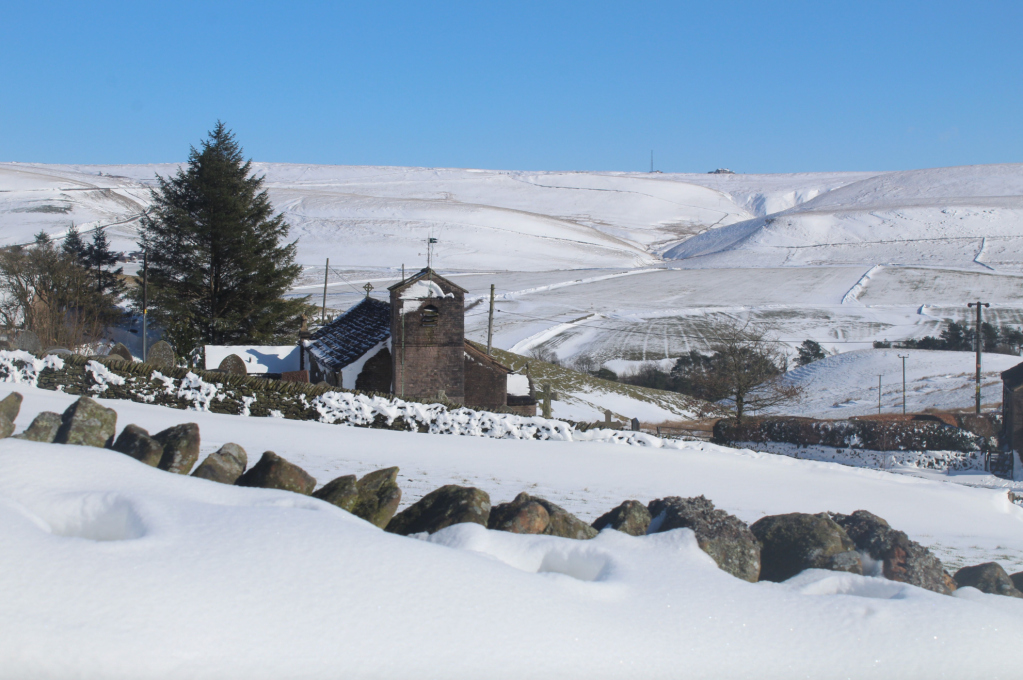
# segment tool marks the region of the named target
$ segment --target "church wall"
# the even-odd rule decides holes
[[[391,316],[394,392],[397,396],[422,397],[435,397],[442,389],[449,401],[460,403],[465,399],[464,328],[464,292],[450,286],[445,279],[436,276],[435,281],[445,293],[451,293],[453,297],[433,297],[415,301],[400,299],[401,288],[391,291]],[[437,314],[432,326],[428,306],[435,307]],[[401,314],[403,304],[418,308]]]
[[[507,372],[475,360],[467,351],[464,356],[465,370],[465,405],[469,407],[480,407],[484,408],[505,407],[507,399]]]

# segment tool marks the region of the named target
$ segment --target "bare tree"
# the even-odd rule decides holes
[[[44,347],[65,347],[71,349],[79,349],[97,342],[102,336],[105,326],[113,320],[117,313],[110,296],[97,292],[90,273],[70,255],[55,248],[44,234],[40,234],[32,247],[13,247],[0,250],[0,324],[8,328],[30,330],[37,334]]]
[[[561,361],[556,353],[548,347],[538,346],[529,351],[529,356],[543,362],[559,366],[561,365]]]
[[[787,359],[778,342],[769,336],[766,330],[749,322],[734,321],[717,327],[711,356],[679,362],[672,374],[674,378],[691,386],[693,394],[709,401],[732,399],[737,422],[741,423],[747,411],[760,412],[798,398],[802,392],[799,387],[783,380]]]

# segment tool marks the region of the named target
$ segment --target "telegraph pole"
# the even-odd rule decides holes
[[[488,319],[487,354],[489,357],[492,353],[492,344],[493,324],[495,297],[495,285],[491,283],[490,292],[489,317]]]
[[[903,405],[902,411],[905,416],[906,413],[906,377],[905,362],[909,355],[897,355],[902,361],[903,392]]]
[[[326,259],[325,273],[323,295],[322,307],[321,314],[321,324],[325,324],[325,308],[327,295],[327,291],[329,268],[329,258]]]
[[[968,308],[976,307],[977,316],[976,321],[975,339],[976,361],[976,376],[975,407],[977,416],[981,414],[981,371],[982,361],[981,357],[982,349],[982,307],[990,307],[990,303],[977,302],[968,303]]]
[[[142,357],[144,363],[147,357],[147,308],[148,304],[147,291],[148,259],[148,251],[143,251],[143,273],[142,308],[143,317],[142,322]]]
[[[882,395],[882,376],[880,373],[878,376],[878,390],[879,394],[878,401],[878,413],[880,416],[882,407],[881,403]]]

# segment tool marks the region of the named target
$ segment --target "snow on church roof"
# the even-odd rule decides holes
[[[428,298],[440,298],[447,297],[452,298],[455,296],[451,293],[445,293],[437,283],[431,280],[420,280],[405,288],[401,293],[400,298],[404,300],[414,300]]]
[[[408,287],[414,286],[419,282],[425,279],[427,283],[437,285],[437,282],[443,282],[443,286],[438,286],[442,290],[446,287],[451,292],[459,292],[463,294],[469,292],[457,284],[442,276],[430,268],[427,267],[398,283],[388,287],[389,292],[398,290],[403,292]],[[407,298],[403,293],[400,297]]]
[[[366,297],[335,320],[313,333],[308,350],[314,355],[321,367],[331,370],[337,371],[357,360],[390,336],[390,307],[389,303]]]

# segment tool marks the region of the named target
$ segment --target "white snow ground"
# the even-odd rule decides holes
[[[928,409],[946,410],[968,408],[975,403],[975,356],[972,352],[884,349],[864,349],[843,353],[788,371],[786,379],[803,388],[803,396],[799,402],[779,407],[778,412],[816,418],[843,418],[878,413],[878,376],[881,375],[881,413],[902,413],[903,400],[902,361],[898,355],[906,356],[906,412],[918,413]],[[1022,357],[996,354],[984,354],[982,360],[982,404],[987,408],[1000,404],[1002,399],[1002,385],[1000,373],[1022,362]]]
[[[455,526],[424,540],[388,535],[326,503],[284,492],[230,487],[161,472],[113,451],[0,440],[0,603],[0,678],[81,678],[482,677],[693,678],[1010,677],[1017,667],[1017,642],[1023,632],[1023,602],[964,589],[950,598],[877,578],[811,571],[783,584],[744,583],[718,570],[685,529],[637,539],[610,531],[589,542],[491,532],[475,526]],[[301,465],[320,480],[397,464],[407,502],[444,483],[476,484],[501,503],[523,489],[547,497],[590,520],[626,498],[702,494],[747,521],[779,512],[870,509],[938,552],[950,567],[996,558],[1012,572],[1023,566],[1023,508],[1011,505],[1003,492],[704,445],[673,452],[602,444],[488,440],[350,428],[303,422],[197,413],[111,400],[121,426],[133,421],[153,431],[191,419],[201,425],[204,454],[231,440],[247,448],[252,462],[268,448]],[[40,410],[63,410],[73,397],[19,385],[25,399],[18,420],[19,430]]]

